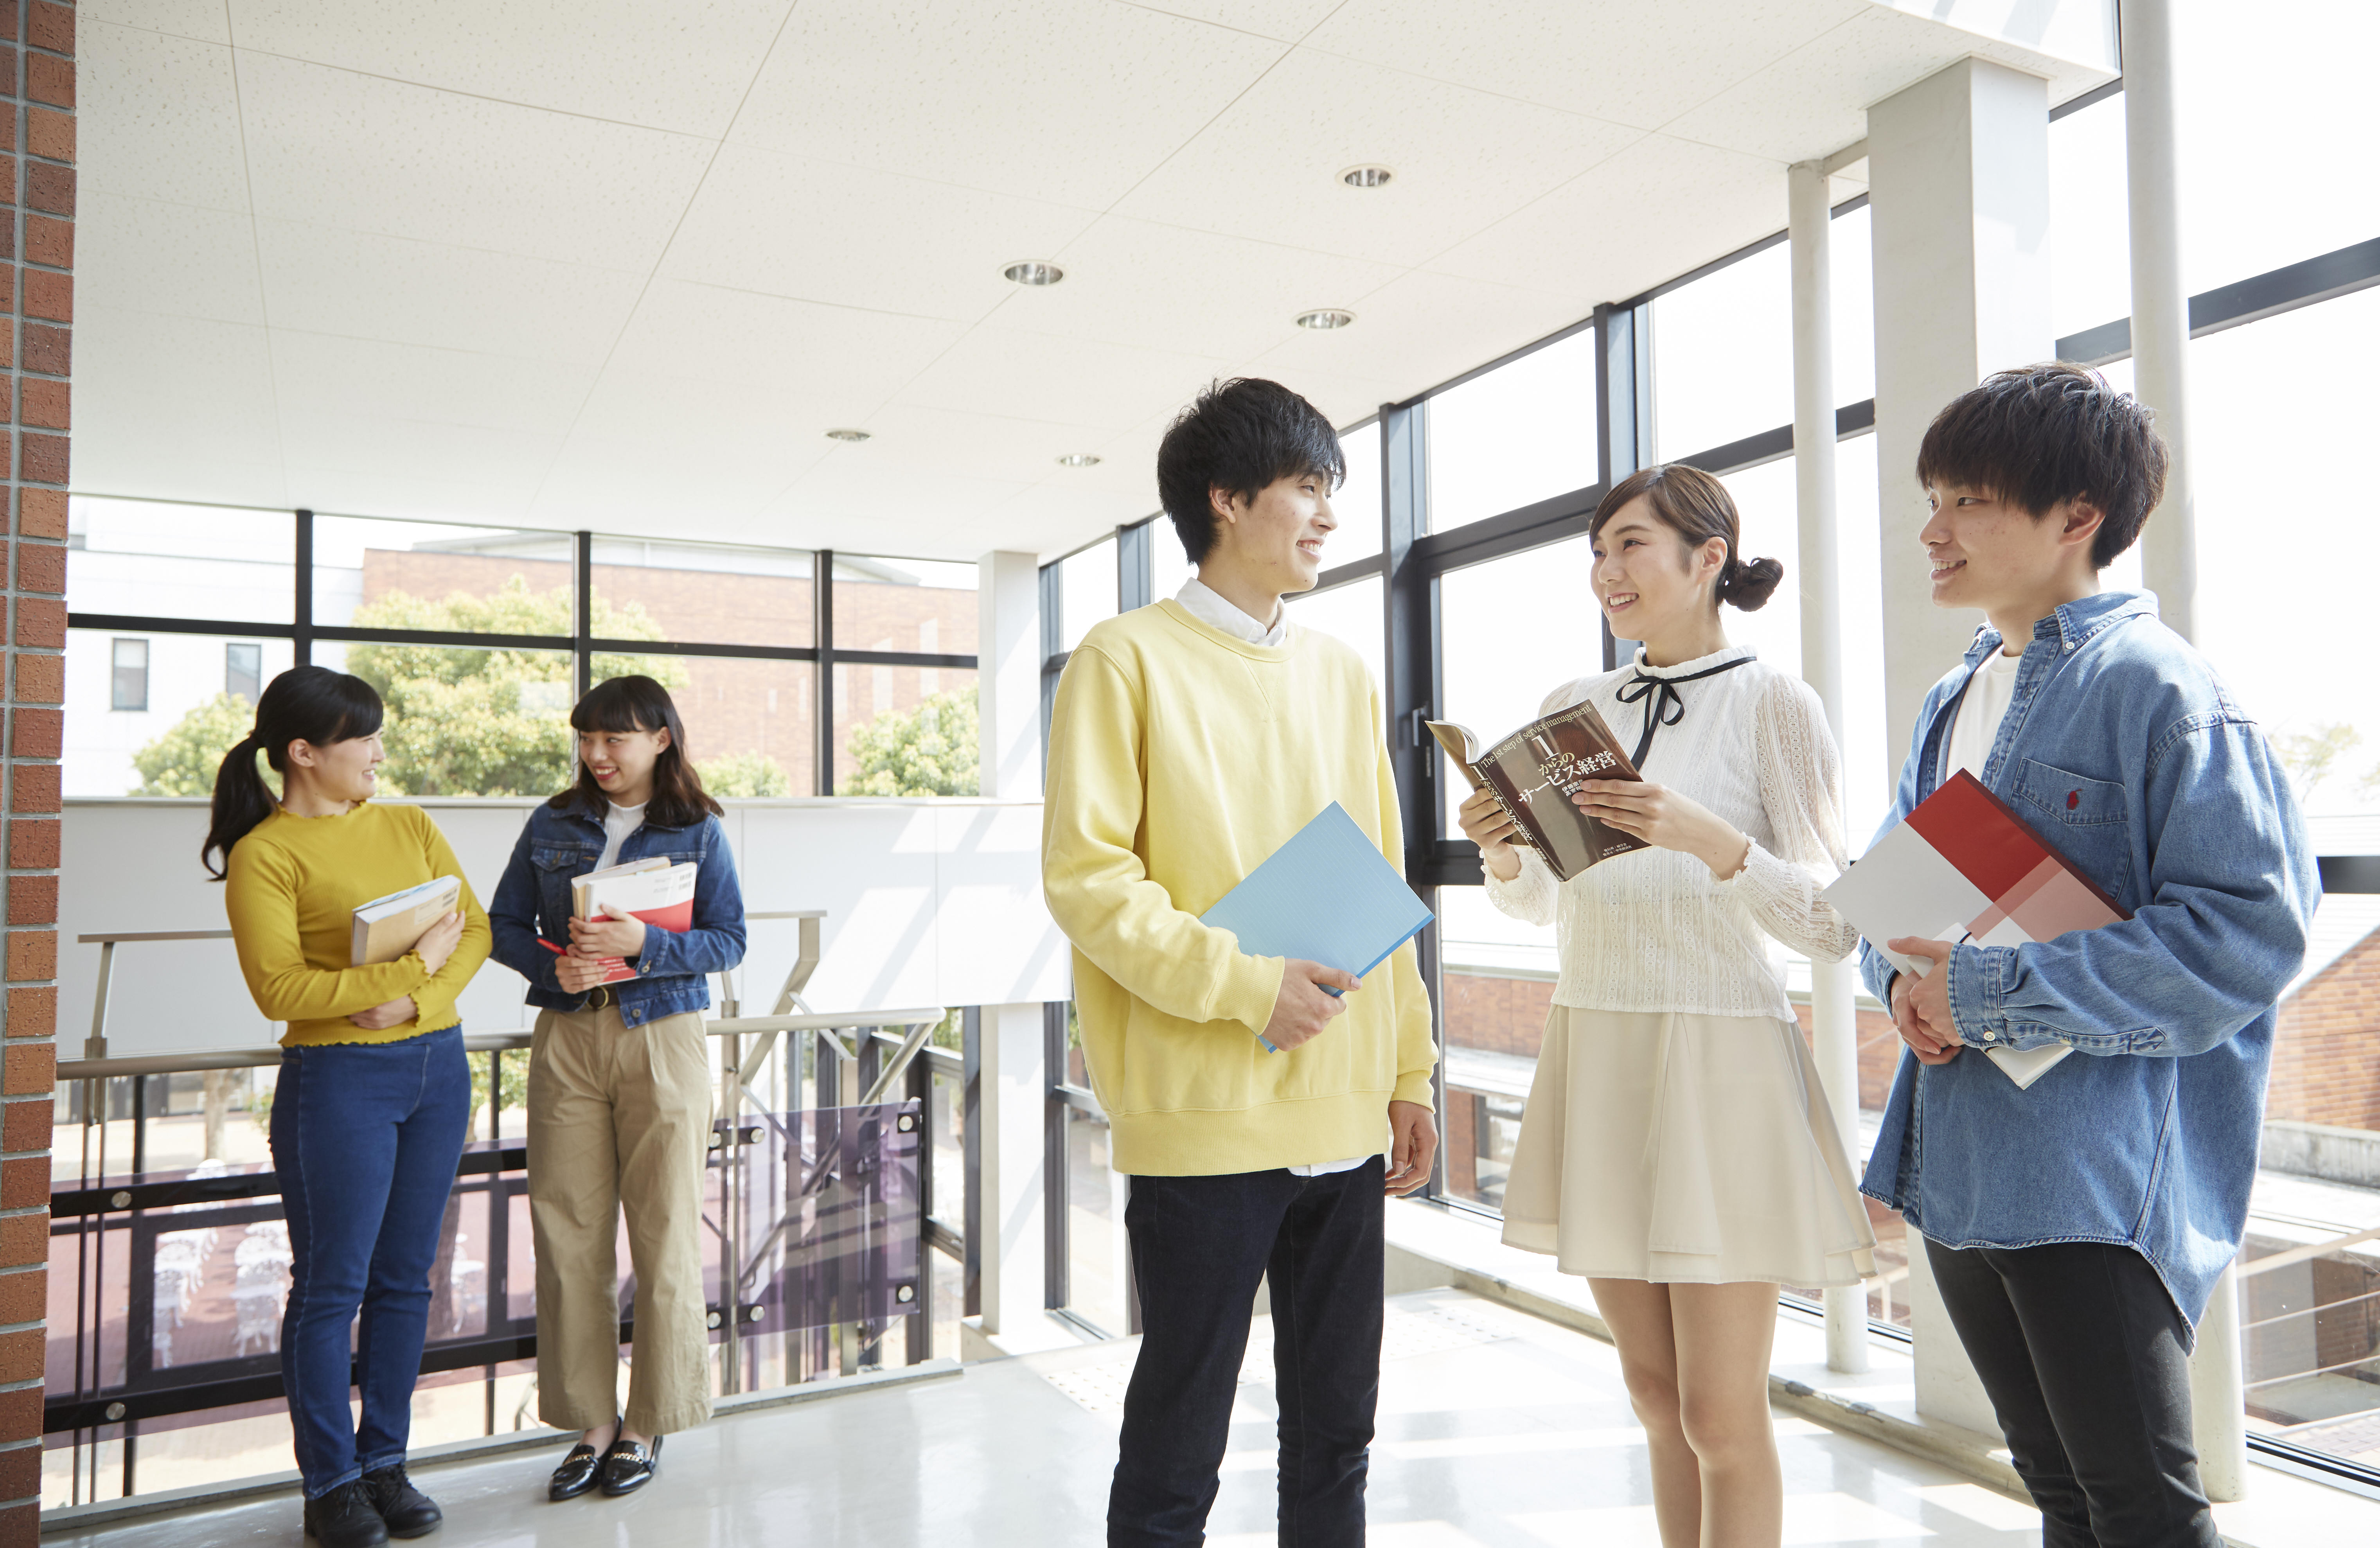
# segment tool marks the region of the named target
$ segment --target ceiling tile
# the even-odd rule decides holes
[[[883,408],[871,421],[875,439],[850,450],[849,461],[868,465],[888,484],[925,472],[972,474],[1023,487],[1062,472],[1054,461],[1062,454],[1095,451],[1115,433],[1111,429],[1054,419],[1036,419],[990,412],[897,404]]]
[[[463,96],[270,56],[242,53],[240,80],[256,208],[264,216],[482,249],[642,270],[657,260],[714,148],[701,139]]]
[[[105,23],[183,36],[212,42],[230,43],[228,10],[223,0],[81,0],[77,7],[79,26]],[[87,59],[88,33],[79,40],[86,48],[81,56]]]
[[[1017,291],[1000,272],[1015,260],[1050,256],[1095,218],[1072,207],[964,188],[951,184],[819,162],[730,143],[722,150],[660,270],[670,277],[879,311],[975,320]]]
[[[1419,391],[1579,320],[1583,310],[1569,296],[1418,271],[1402,276],[1363,300],[1354,326],[1327,333],[1300,333],[1260,357],[1266,372],[1295,389],[1309,368],[1323,378],[1363,377],[1408,381]],[[1317,402],[1328,414],[1336,405]]]
[[[1637,0],[1567,0],[1552,6],[1533,0],[1351,0],[1305,39],[1306,45],[1445,81],[1651,129],[1869,6],[1869,0],[1667,0],[1653,8]]]
[[[79,300],[91,304],[256,325],[266,321],[260,291],[253,222],[245,212],[112,196],[85,188],[77,201],[75,280]]]
[[[678,532],[709,537],[734,530],[833,447],[812,427],[828,422],[834,405],[747,386],[613,371],[606,374],[586,404],[533,506],[538,518],[552,526],[589,526],[634,535]]]
[[[292,222],[264,220],[257,224],[270,314],[275,328],[425,345],[442,349],[525,357],[587,367],[600,366],[625,326],[644,280],[638,273]]]
[[[317,0],[233,0],[239,47],[507,102],[716,138],[723,134],[788,10],[787,0],[720,0],[657,8],[647,0],[477,0],[465,8],[431,0],[374,0],[369,5],[322,5]]]
[[[85,20],[78,31],[78,179],[82,190],[238,211],[250,208],[232,54],[227,48],[189,39]]]
[[[589,367],[276,329],[273,333],[273,355],[283,423],[292,429],[291,448],[301,445],[298,431],[315,416],[473,426],[562,436],[588,397],[596,375]]]
[[[1043,290],[1017,291],[992,319],[1002,328],[1043,332],[1149,348],[1187,350],[1225,359],[1251,355],[1296,332],[1293,319],[1302,311],[1323,307],[1347,307],[1401,272],[1396,266],[1109,215],[1058,252],[1067,274],[1062,284]]]
[[[552,453],[537,458],[527,451],[492,467],[487,465],[497,458],[461,455],[453,442],[401,432],[386,439],[382,454],[343,459],[334,454],[292,461],[286,473],[292,505],[323,514],[486,525],[528,524],[534,491]],[[400,446],[408,454],[400,460],[385,453]]]
[[[730,138],[808,157],[927,176],[1004,193],[1104,209],[1175,151],[1284,52],[1273,41],[1111,0],[1026,0],[992,6],[958,0],[806,0],[794,13]]]
[[[1005,514],[1009,503],[1029,485],[970,474],[919,467],[888,478],[881,464],[868,457],[871,446],[835,448],[737,530],[739,540],[808,548],[829,547],[852,552],[908,554],[923,558],[972,559],[991,549],[1012,546],[1011,525]]]
[[[1643,132],[1562,111],[1445,84],[1326,54],[1300,49],[1232,105],[1189,145],[1118,204],[1116,213],[1404,265],[1415,264],[1611,155]],[[1347,166],[1385,163],[1396,176],[1384,187],[1358,191],[1337,180]]]
[[[1782,228],[1786,222],[1786,169],[1777,162],[1656,135],[1648,137],[1569,184],[1431,261],[1431,271],[1565,294],[1582,315],[1597,303],[1620,301]]]
[[[1286,42],[1295,42],[1341,5],[1343,0],[1127,0],[1148,8]]]
[[[868,415],[964,335],[965,323],[868,311],[686,282],[659,279],[651,284],[610,359],[613,371],[669,375],[779,390],[824,404],[841,405],[817,429],[835,424],[864,425]]]
[[[1123,429],[1182,402],[1230,363],[1225,357],[1154,350],[985,326],[973,330],[900,393],[901,404],[963,411],[990,409],[1025,419],[1097,428],[1103,433]],[[1091,447],[1061,444],[1050,454]]]
[[[268,335],[263,329],[227,322],[128,310],[87,303],[77,308],[74,483],[78,491],[285,508]]]

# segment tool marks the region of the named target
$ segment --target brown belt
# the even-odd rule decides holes
[[[616,1002],[616,997],[611,986],[605,985],[597,986],[589,992],[583,1009],[590,1010],[609,1007]]]

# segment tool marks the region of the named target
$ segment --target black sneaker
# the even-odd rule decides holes
[[[361,1483],[372,1506],[382,1520],[389,1535],[402,1540],[419,1537],[439,1530],[443,1515],[437,1504],[411,1484],[403,1462],[364,1473]]]
[[[377,1548],[389,1541],[388,1530],[360,1480],[342,1485],[321,1497],[306,1500],[303,1516],[304,1535],[319,1541],[323,1548]]]

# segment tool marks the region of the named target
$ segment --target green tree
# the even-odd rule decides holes
[[[2362,741],[2361,735],[2350,723],[2332,722],[2316,726],[2312,732],[2281,733],[2272,738],[2276,753],[2297,783],[2299,799],[2305,800]],[[2367,792],[2380,782],[2380,770],[2376,770],[2363,780]]]
[[[696,767],[705,788],[712,795],[719,798],[789,796],[795,793],[789,775],[781,765],[762,754],[752,752],[731,755],[698,763]]]
[[[905,797],[977,794],[979,787],[978,723],[976,690],[972,688],[929,696],[911,712],[887,711],[850,732],[847,746],[857,767],[856,772],[838,784],[838,794]]]
[[[551,793],[571,779],[573,751],[566,720],[572,700],[570,656],[549,650],[360,644],[348,648],[347,670],[372,684],[386,703],[384,789],[417,795],[513,795]],[[568,588],[536,593],[516,574],[499,591],[483,597],[456,592],[439,601],[394,591],[356,611],[358,627],[475,633],[566,635],[572,631]],[[595,681],[640,671],[674,689],[686,682],[686,668],[678,659],[599,653],[591,659]],[[598,598],[591,632],[613,639],[660,639],[662,632],[638,602],[616,608]]]
[[[222,693],[194,707],[179,722],[133,755],[133,762],[141,782],[129,793],[145,796],[211,795],[221,762],[230,748],[247,735],[254,724],[254,707],[241,696]],[[260,751],[260,772],[265,775],[269,788],[277,787],[277,779],[263,766]]]

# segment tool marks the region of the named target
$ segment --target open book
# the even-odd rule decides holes
[[[2130,918],[2111,898],[1973,777],[1961,769],[1821,894],[1900,970],[1924,978],[1932,965],[1925,958],[1904,958],[1883,946],[1888,939],[1909,937],[1996,947],[2047,941],[2072,930],[2094,928]],[[1988,1048],[1987,1057],[2021,1089],[2027,1088],[2074,1050],[2070,1044],[2054,1043],[2028,1050]]]
[[[1559,881],[1565,881],[1611,856],[1648,847],[1644,841],[1587,816],[1572,802],[1571,795],[1588,779],[1641,780],[1621,742],[1590,701],[1582,702],[1528,723],[1483,751],[1477,735],[1456,722],[1426,721],[1443,749],[1462,769],[1475,790],[1488,789],[1519,828],[1509,842],[1536,851]]]
[[[456,909],[461,884],[458,877],[443,876],[358,906],[353,912],[350,962],[352,966],[376,965],[396,961],[411,950],[426,932]]]
[[[682,933],[691,928],[698,865],[692,863],[676,863],[656,856],[589,873],[572,881],[573,913],[576,918],[640,919],[650,927]],[[610,959],[603,984],[632,980],[639,975],[621,959]],[[561,953],[565,948],[543,941],[550,950]]]

